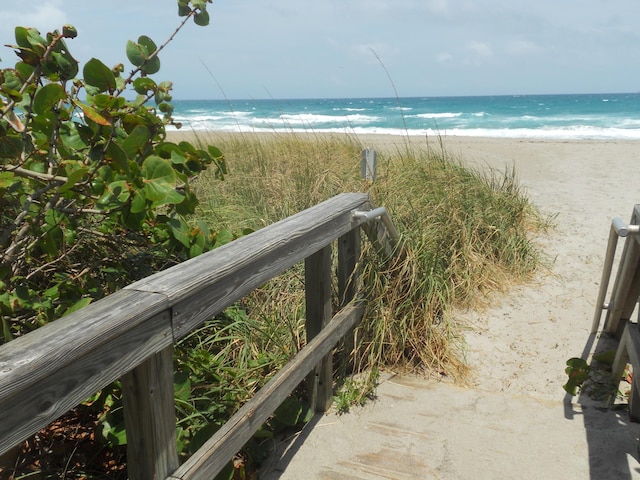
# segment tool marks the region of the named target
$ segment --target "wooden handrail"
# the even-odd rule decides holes
[[[171,388],[161,388],[161,384],[173,385],[171,362],[173,343],[262,284],[303,260],[315,258],[319,263],[318,272],[330,272],[326,265],[331,256],[325,252],[335,240],[342,239],[338,246],[354,250],[359,227],[369,222],[353,213],[373,209],[366,194],[349,193],[340,195],[224,246],[134,283],[80,310],[0,347],[0,454],[27,438],[113,381],[122,379],[129,448],[129,476],[133,479],[169,477],[179,465],[175,448],[175,413]],[[316,311],[307,322],[309,347],[313,342],[311,336],[320,334],[328,320],[326,308],[332,305],[326,298],[311,300],[307,299],[309,311]],[[357,258],[350,251],[338,256],[349,261],[349,266],[339,265],[340,284],[351,292],[342,301],[349,304],[354,291],[347,278],[353,275]],[[329,358],[326,339],[321,354],[313,353],[311,357],[316,364],[319,358]],[[183,478],[204,478],[212,473],[209,467],[205,477],[198,477],[197,469]],[[351,323],[359,316],[352,312],[347,317]],[[320,407],[328,402],[326,398],[317,402]],[[344,336],[344,326],[336,330]],[[272,401],[262,415],[272,406],[278,402]],[[309,305],[310,300],[324,305]]]

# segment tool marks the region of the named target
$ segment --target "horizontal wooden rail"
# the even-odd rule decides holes
[[[171,354],[174,342],[270,279],[307,258],[308,282],[317,283],[323,294],[307,295],[308,346],[257,395],[258,399],[273,395],[263,407],[257,407],[255,398],[238,415],[248,415],[223,428],[233,440],[220,449],[217,444],[222,432],[207,444],[206,453],[198,454],[176,472],[177,478],[206,478],[225,455],[234,454],[247,439],[247,430],[236,425],[262,423],[290,392],[323,358],[327,359],[330,348],[362,316],[360,307],[350,306],[329,323],[331,303],[326,275],[330,275],[330,245],[339,238],[340,264],[338,270],[343,306],[351,301],[355,291],[351,277],[356,268],[359,240],[358,229],[373,221],[354,212],[372,210],[367,194],[348,193],[340,195],[265,228],[198,257],[134,283],[97,302],[0,347],[0,454],[5,452],[115,380],[122,378],[130,452],[130,479],[164,478],[177,468],[177,454],[166,451],[175,449],[175,419],[171,389],[161,386],[172,385]],[[381,243],[381,227],[369,228],[373,242]],[[131,458],[151,457],[136,463],[132,471]],[[201,475],[193,462],[207,465]],[[321,350],[309,352],[308,347],[318,344]],[[128,429],[134,427],[145,430],[144,435]],[[157,403],[161,405],[162,413],[154,412]]]
[[[347,307],[339,312],[328,325],[312,340],[281,370],[263,387],[217,432],[204,444],[202,448],[173,473],[169,478],[184,480],[207,480],[215,477],[226,464],[251,438],[253,434],[268,418],[323,357],[327,356],[335,345],[362,317],[365,307],[361,304],[356,304]]]

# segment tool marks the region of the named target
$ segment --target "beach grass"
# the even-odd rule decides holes
[[[365,243],[360,265],[369,300],[364,320],[355,333],[356,348],[350,363],[357,371],[372,372],[387,369],[442,375],[458,380],[464,379],[467,368],[462,355],[462,328],[453,315],[455,309],[482,308],[496,292],[502,292],[515,282],[526,280],[540,266],[541,258],[532,238],[534,232],[547,226],[521,189],[515,171],[473,170],[448,153],[438,139],[416,146],[407,142],[379,153],[377,179],[373,182],[362,180],[360,173],[362,145],[356,135],[292,134],[270,135],[198,135],[197,142],[214,144],[224,152],[229,172],[223,183],[205,174],[196,181],[196,190],[201,202],[198,215],[215,229],[224,228],[236,233],[261,228],[343,192],[367,192],[375,205],[387,207],[402,238],[406,253],[400,262],[386,263]],[[266,370],[275,371],[304,344],[304,275],[302,266],[296,266],[286,273],[267,283],[243,300],[242,308],[261,328],[243,329],[231,342],[238,347],[235,353],[229,353],[229,364],[237,364],[240,355],[268,350],[271,365],[260,365],[260,376],[267,378]],[[364,382],[372,384],[370,375]]]

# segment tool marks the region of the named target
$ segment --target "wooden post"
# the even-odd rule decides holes
[[[173,346],[170,346],[149,358],[122,378],[123,401],[127,441],[128,475],[131,480],[157,480],[167,478],[179,465],[176,441],[176,417],[174,401],[173,362]]]
[[[372,182],[376,180],[377,160],[377,155],[376,151],[370,148],[366,148],[362,153],[361,168],[361,174],[362,178],[368,181],[372,181]]]
[[[619,269],[612,291],[612,304],[606,315],[604,330],[608,333],[615,335],[620,338],[624,325],[630,318],[638,298],[640,291],[640,278],[638,268],[640,265],[640,248],[637,235],[627,237],[621,257]]]
[[[359,279],[359,273],[357,270],[357,262],[359,261],[361,250],[360,228],[359,227],[352,230],[338,239],[338,285],[339,305],[342,309],[353,300],[357,292]],[[340,375],[345,375],[353,366],[351,360],[353,352],[355,348],[354,333],[355,329],[351,329],[345,336],[343,342],[343,355],[339,371]]]
[[[360,246],[361,242],[360,235],[360,228],[355,228],[338,239],[338,282],[339,306],[344,307],[353,299],[356,293],[358,277],[356,270],[356,266],[360,256]]]
[[[331,245],[323,248],[305,259],[306,324],[307,342],[314,338],[326,324],[330,323],[332,316],[331,293]],[[322,412],[326,411],[331,405],[333,393],[332,378],[332,360],[329,353],[309,375],[307,379],[310,405],[315,411]]]

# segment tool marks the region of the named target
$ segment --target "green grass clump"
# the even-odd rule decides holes
[[[201,138],[202,143],[213,143],[225,153],[229,174],[223,183],[203,176],[197,181],[197,194],[201,200],[200,217],[216,228],[225,228],[235,232],[258,229],[343,192],[360,191],[369,193],[375,206],[386,206],[402,238],[405,251],[401,261],[386,264],[369,248],[364,249],[360,267],[369,301],[364,321],[357,331],[358,348],[354,360],[358,369],[397,368],[461,377],[465,370],[460,354],[461,328],[452,317],[452,308],[484,305],[490,293],[503,291],[509,284],[526,279],[539,266],[540,256],[531,240],[531,233],[545,225],[522,191],[514,171],[472,170],[448,154],[442,144],[436,149],[405,146],[394,151],[379,152],[378,161],[378,178],[373,184],[360,178],[361,145],[356,136],[286,135],[235,135]],[[294,268],[290,272],[262,287],[246,300],[250,313],[260,316],[260,322],[282,323],[286,318],[288,340],[278,334],[282,360],[303,343],[304,292],[301,268]],[[261,339],[244,338],[239,344],[265,342]]]

